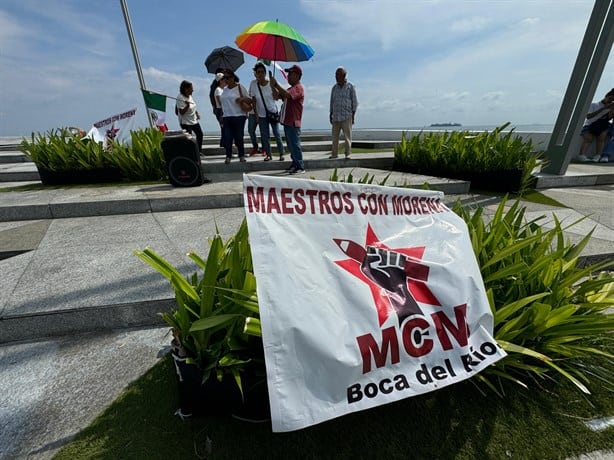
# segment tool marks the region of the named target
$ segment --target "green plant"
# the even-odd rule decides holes
[[[374,174],[365,173],[363,177],[356,180],[351,171],[348,176],[340,177],[336,167],[329,178],[329,181],[336,182],[352,183],[367,184],[372,184],[376,178]],[[381,180],[376,184],[381,186],[385,185],[389,178],[390,173]]]
[[[164,156],[160,145],[164,134],[156,129],[148,129],[131,131],[131,145],[125,145],[113,143],[105,150],[102,143],[95,142],[88,138],[82,138],[80,134],[74,133],[67,129],[50,130],[44,134],[32,134],[30,141],[24,139],[21,144],[20,149],[38,168],[53,171],[89,170],[110,167],[119,169],[123,177],[133,181],[152,180],[162,180],[166,178],[167,174]]]
[[[610,260],[580,268],[578,264],[579,255],[591,237],[592,231],[575,245],[564,238],[564,228],[554,215],[554,227],[548,230],[538,224],[545,216],[528,221],[518,199],[510,205],[503,199],[492,218],[485,223],[482,207],[472,212],[456,204],[454,209],[467,223],[472,245],[480,267],[490,305],[494,316],[494,335],[498,342],[508,353],[507,357],[487,369],[478,378],[495,390],[494,379],[508,379],[525,386],[528,380],[538,381],[549,376],[552,369],[566,378],[584,392],[588,392],[589,377],[598,377],[611,386],[612,356],[599,345],[612,338],[614,327],[614,315],[606,310],[614,306],[614,277],[612,273],[598,273],[614,266],[614,262]],[[589,358],[596,355],[606,356],[610,367],[592,366]]]
[[[143,129],[141,130],[131,131],[131,145],[113,144],[110,159],[115,166],[121,171],[122,175],[130,180],[161,180],[166,179],[167,175],[166,164],[161,146],[161,142],[163,138],[163,133],[157,129]]]
[[[241,371],[248,362],[260,361],[263,369],[263,351],[260,337],[258,303],[246,222],[245,218],[237,233],[224,243],[218,232],[210,241],[210,249],[206,260],[192,252],[187,255],[203,272],[199,278],[198,272],[187,278],[157,253],[148,248],[142,251],[136,250],[135,254],[169,280],[175,294],[176,308],[171,312],[160,313],[162,317],[171,328],[174,338],[188,357],[188,361],[202,368],[204,381],[213,373],[220,379],[223,373],[232,374],[241,389]]]
[[[408,139],[404,131],[400,144],[395,145],[395,168],[416,173],[463,179],[469,179],[476,173],[485,173],[499,171],[522,171],[521,184],[519,192],[522,193],[533,187],[534,180],[532,174],[541,161],[541,154],[535,147],[530,139],[526,140],[515,134],[514,129],[504,132],[509,122],[489,132],[474,133],[469,131],[422,132]]]
[[[24,139],[20,145],[20,150],[40,169],[45,169],[51,171],[82,170],[96,169],[111,166],[110,156],[104,149],[100,143],[94,142],[89,139],[84,139],[67,129],[56,129],[43,134],[31,134],[31,141]]]

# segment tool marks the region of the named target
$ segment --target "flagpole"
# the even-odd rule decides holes
[[[137,50],[132,30],[132,28],[128,10],[125,0],[120,0],[127,31],[132,51],[137,73],[139,80],[141,90],[142,90],[146,90],[146,88],[141,68]],[[149,123],[151,128],[154,128],[153,120],[151,119],[145,98],[142,92],[141,93],[145,105],[145,109]]]

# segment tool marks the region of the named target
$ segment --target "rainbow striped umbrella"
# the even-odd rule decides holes
[[[292,62],[299,62],[308,60],[314,55],[314,51],[301,34],[288,25],[277,21],[262,21],[248,27],[236,37],[235,42],[239,48],[247,53],[260,59],[265,59],[273,61]]]

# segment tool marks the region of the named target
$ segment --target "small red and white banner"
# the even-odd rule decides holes
[[[97,142],[102,142],[104,147],[107,148],[113,143],[119,143],[123,144],[131,142],[131,131],[135,120],[136,108],[117,114],[111,116],[105,119],[95,122],[86,136]]]
[[[445,205],[442,192],[244,174],[244,200],[257,285],[270,400],[273,432],[296,430],[346,414],[432,391],[471,377],[506,355],[492,337],[493,321],[481,276],[464,221]]]

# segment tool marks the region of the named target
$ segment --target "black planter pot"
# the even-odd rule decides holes
[[[465,178],[471,182],[470,189],[473,190],[482,190],[498,192],[518,193],[520,190],[523,173],[522,169],[513,169],[509,170],[501,170],[485,172],[480,172],[468,173]]]
[[[42,168],[38,168],[39,176],[43,185],[63,185],[86,184],[104,183],[121,181],[122,177],[119,168],[107,167],[87,170],[74,170],[52,171]]]
[[[247,366],[241,377],[241,381],[243,389],[243,397],[233,377],[225,374],[221,381],[213,374],[203,382],[203,372],[197,365],[187,363],[185,358],[178,355],[177,351],[174,347],[171,352],[175,367],[177,379],[177,388],[179,396],[179,406],[182,416],[217,415],[226,415],[231,414],[238,419],[255,422],[270,420],[270,411],[269,396],[266,383],[266,375],[258,375],[255,367]]]
[[[180,408],[182,416],[215,415],[224,415],[240,407],[242,403],[241,393],[232,377],[225,375],[221,382],[216,375],[212,375],[203,382],[203,372],[197,365],[188,363],[185,357],[180,357],[174,348],[171,352],[176,372]]]

